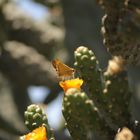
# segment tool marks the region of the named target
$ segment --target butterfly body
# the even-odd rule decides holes
[[[61,80],[62,81],[74,78],[75,69],[71,68],[60,61],[59,59],[56,59],[52,61],[52,64],[56,71],[58,75],[60,81]]]

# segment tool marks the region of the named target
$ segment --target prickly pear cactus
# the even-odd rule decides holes
[[[75,64],[74,64],[77,70],[79,70],[80,74],[84,80],[85,83],[89,85],[88,86],[87,88],[92,92],[89,92],[89,95],[92,100],[94,99],[94,101],[97,105],[98,100],[101,96],[102,87],[101,84],[101,69],[99,68],[98,61],[97,61],[95,56],[93,52],[86,47],[82,46],[81,46],[77,48],[74,54],[75,54]],[[94,95],[90,93],[94,92]]]
[[[87,48],[83,46],[80,47],[75,50],[75,65],[78,70],[79,70],[80,74],[86,85],[86,86],[89,90],[89,97],[95,104],[95,105],[100,113],[101,114],[97,117],[104,120],[111,130],[115,133],[116,133],[119,128],[123,128],[125,126],[130,128],[131,121],[131,117],[129,107],[130,100],[131,98],[131,94],[129,90],[128,83],[127,75],[125,70],[124,69],[123,65],[124,61],[119,57],[115,57],[110,60],[109,63],[108,68],[104,71],[100,69],[99,64],[93,52]]]
[[[47,115],[44,113],[43,113],[42,109],[39,105],[33,104],[29,106],[28,105],[27,109],[24,114],[25,118],[25,124],[30,131],[32,131],[39,127],[44,126],[46,128],[48,140],[51,139],[49,140],[54,140],[52,129],[50,127],[48,123]]]
[[[90,140],[94,138],[95,136],[95,134],[97,134],[103,139],[110,139],[111,137],[107,130],[107,126],[105,126],[103,120],[101,119],[99,119],[99,114],[98,110],[95,106],[92,100],[89,99],[85,92],[82,92],[74,88],[70,88],[65,94],[64,96],[63,103],[63,109],[62,109],[64,117],[66,121],[66,126],[68,129],[73,139],[74,140]]]
[[[75,61],[74,65],[79,73],[80,78],[74,78],[74,70],[62,63],[61,62],[57,63],[55,67],[58,74],[58,76],[67,77],[58,83],[63,88],[64,92],[62,107],[62,111],[66,122],[66,126],[68,129],[73,140],[140,140],[140,126],[138,121],[133,122],[130,107],[129,109],[132,94],[129,90],[128,81],[127,70],[130,65],[136,66],[140,65],[140,0],[97,0],[100,6],[104,9],[105,13],[104,17],[102,19],[102,26],[101,30],[103,35],[103,42],[112,56],[111,60],[109,60],[107,68],[101,69],[98,61],[94,53],[86,47],[81,46],[76,49],[74,53],[75,57]],[[47,133],[47,139],[54,140],[54,137],[52,136],[52,132],[49,126],[46,114],[44,114],[39,106],[35,105],[30,105],[25,113],[25,123],[30,130],[36,132],[37,127],[45,126]],[[83,88],[86,92],[80,89],[84,80],[84,88]]]

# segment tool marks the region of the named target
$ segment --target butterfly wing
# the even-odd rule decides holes
[[[60,79],[67,79],[75,77],[74,76],[75,69],[71,68],[60,61],[61,60],[56,59],[52,61],[52,64],[56,70],[57,73]]]
[[[59,60],[56,59],[52,61],[52,64],[56,71],[58,72],[58,68]]]

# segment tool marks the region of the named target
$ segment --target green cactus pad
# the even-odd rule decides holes
[[[130,111],[127,109],[129,108],[130,94],[128,84],[128,82],[126,78],[126,72],[124,77],[124,74],[112,75],[107,75],[105,76],[102,71],[99,67],[98,62],[95,57],[93,52],[85,47],[84,48],[83,46],[78,48],[75,52],[75,58],[76,60],[75,65],[78,70],[79,70],[80,74],[81,75],[89,90],[89,96],[93,101],[100,112],[101,114],[101,118],[104,118],[108,126],[114,131],[116,131],[121,127],[126,125],[126,126],[130,125],[127,123],[130,122]],[[83,60],[83,56],[89,59]],[[123,98],[124,100],[121,99]]]
[[[52,129],[50,127],[48,123],[47,115],[44,113],[43,112],[40,106],[35,104],[33,104],[29,106],[28,105],[27,109],[24,114],[25,118],[25,124],[30,131],[32,131],[37,128],[43,125],[44,126],[46,127],[48,139],[51,140],[51,139],[54,140]]]
[[[76,69],[79,70],[80,74],[84,80],[84,82],[91,88],[88,90],[92,91],[89,93],[90,98],[95,102],[96,98],[97,95],[97,101],[98,99],[98,95],[99,97],[102,90],[101,83],[101,71],[98,66],[98,61],[97,61],[95,56],[93,52],[87,48],[83,46],[81,46],[77,48],[75,52],[75,61],[76,59],[74,66],[75,64]],[[94,92],[94,96],[93,94]]]
[[[71,135],[74,140],[89,140],[93,139],[95,133],[96,135],[98,131],[99,136],[105,140],[107,140],[111,137],[106,130],[107,129],[99,129],[102,127],[107,128],[104,124],[100,118],[99,120],[99,114],[98,110],[95,106],[92,100],[91,101],[85,93],[73,88],[70,88],[65,94],[63,100],[63,109],[62,109],[64,117],[65,118],[67,127]],[[99,125],[100,123],[100,127]],[[105,131],[102,131],[103,130]]]
[[[130,113],[129,106],[131,97],[131,93],[130,93],[128,85],[128,81],[127,77],[126,72],[121,72],[120,74],[110,75],[104,75],[105,81],[104,80],[105,85],[104,90],[104,98],[106,101],[106,111],[108,112],[108,116],[112,119],[114,123],[118,123],[117,124],[121,129],[124,126],[129,126],[130,124]]]

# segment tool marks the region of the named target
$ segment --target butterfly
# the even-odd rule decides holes
[[[58,75],[60,81],[62,81],[74,78],[75,69],[72,68],[63,63],[58,59],[56,59],[52,61],[52,64],[56,71]]]

